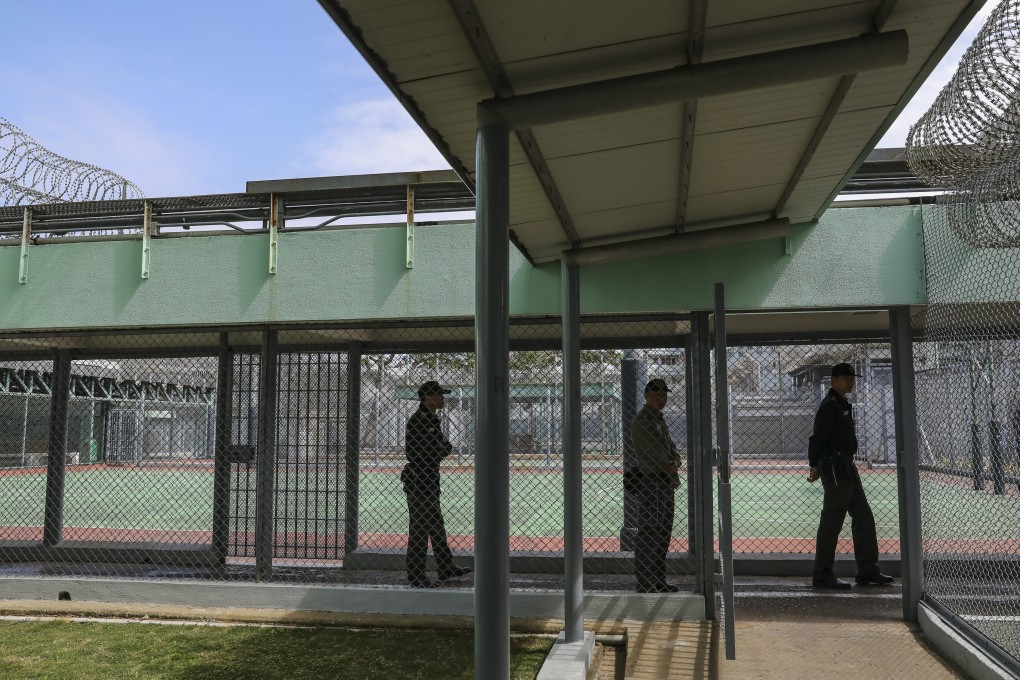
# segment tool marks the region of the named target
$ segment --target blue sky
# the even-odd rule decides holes
[[[243,191],[246,180],[293,177],[421,170],[447,167],[442,158],[314,0],[177,0],[168,3],[137,0],[3,0],[4,48],[0,53],[0,114],[58,154],[104,167],[135,181],[149,197]],[[998,1],[991,0],[879,146],[902,146],[909,126],[922,114],[947,80],[983,19]]]

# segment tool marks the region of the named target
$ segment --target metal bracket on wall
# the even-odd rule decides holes
[[[411,269],[414,263],[414,196],[415,194],[413,185],[407,185],[407,216],[406,239],[406,268]]]
[[[276,194],[271,194],[270,199],[269,232],[269,274],[277,274],[278,230],[284,226],[284,215],[283,217],[284,203]]]
[[[29,246],[31,234],[32,218],[32,213],[31,208],[25,206],[24,213],[23,226],[21,244],[21,253],[19,263],[19,284],[27,284],[27,275],[29,252]]]
[[[142,255],[141,278],[147,280],[150,275],[151,240],[153,231],[152,214],[152,205],[150,201],[144,201],[143,207],[142,246]]]
[[[788,235],[783,237],[784,251],[784,255],[793,255],[793,250],[792,237]]]

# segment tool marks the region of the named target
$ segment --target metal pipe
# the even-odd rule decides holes
[[[722,578],[726,659],[735,660],[735,639],[733,573],[731,493],[730,478],[730,424],[725,306],[725,291],[723,283],[716,283],[714,312],[716,365],[716,425],[719,478],[718,488],[720,563]]]
[[[564,260],[579,265],[586,265],[635,259],[659,254],[681,252],[726,246],[741,243],[789,236],[791,232],[789,218],[780,218],[742,224],[631,241],[564,251],[563,256]]]
[[[900,534],[900,547],[902,568],[903,614],[905,620],[916,622],[923,585],[923,563],[920,488],[917,431],[917,419],[910,308],[906,306],[896,306],[889,309],[895,426],[897,447],[897,475]]]
[[[66,463],[67,438],[71,369],[71,355],[69,350],[57,350],[54,356],[48,439],[48,445],[43,544],[49,546],[58,545],[62,540],[64,492],[64,483]]]
[[[268,580],[271,576],[273,556],[275,527],[273,505],[276,465],[276,440],[277,434],[276,417],[278,350],[276,329],[268,329],[263,332],[260,361],[256,461],[257,486],[256,507],[255,545],[256,579],[260,581]]]
[[[215,456],[214,463],[212,521],[212,547],[219,564],[225,564],[229,540],[230,483],[231,471],[227,451],[231,443],[232,409],[233,358],[229,345],[229,333],[220,333],[219,341],[214,446]]]
[[[584,634],[582,514],[581,403],[580,354],[580,307],[579,274],[577,265],[565,262],[561,265],[563,380],[563,473],[564,495],[564,593],[565,643],[579,642]]]
[[[508,395],[509,361],[509,284],[508,267],[509,245],[509,130],[482,105],[477,110],[476,166],[477,172],[476,305],[476,453],[475,506],[476,547],[475,616],[475,680],[509,680],[510,667],[509,652],[509,399]]]
[[[360,455],[361,373],[362,351],[361,344],[354,342],[348,347],[347,382],[346,435],[345,458],[345,511],[344,552],[346,565],[346,557],[357,551],[359,544],[359,513]]]
[[[517,130],[655,106],[844,75],[905,64],[908,56],[908,38],[905,29],[704,63],[681,66],[666,70],[549,90],[506,98],[488,100],[483,103],[512,130]]]

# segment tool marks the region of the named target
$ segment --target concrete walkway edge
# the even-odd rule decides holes
[[[921,603],[918,610],[919,623],[922,630],[929,640],[940,652],[960,666],[972,680],[1013,680],[1017,676],[1003,667],[994,659],[960,635],[932,609]]]

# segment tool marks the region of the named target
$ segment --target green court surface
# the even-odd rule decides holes
[[[208,531],[211,526],[212,474],[206,470],[105,469],[67,470],[65,485],[64,526],[155,530]],[[808,484],[803,474],[787,473],[734,474],[732,488],[735,537],[813,538],[822,499],[821,484]],[[518,536],[560,536],[562,524],[562,476],[556,472],[516,471],[511,474],[511,534]],[[360,481],[360,528],[363,533],[402,533],[406,531],[406,506],[396,471],[363,471]],[[583,479],[585,536],[617,537],[623,520],[623,494],[621,476],[614,472],[588,472]],[[344,479],[320,475],[317,493],[312,495],[287,491],[304,485],[304,475],[293,473],[279,476],[275,503],[278,517],[337,517]],[[0,497],[6,501],[0,509],[0,526],[38,526],[42,525],[45,481],[42,474],[0,474]],[[469,534],[473,532],[474,478],[469,472],[444,473],[442,502],[450,534]],[[898,539],[896,476],[887,473],[865,474],[864,481],[882,538]],[[946,496],[968,504],[978,501],[992,506],[1004,499],[944,484]],[[247,493],[239,493],[231,500],[232,513],[254,515],[254,474],[247,475]],[[677,536],[683,536],[682,519],[686,513],[686,486],[677,490]],[[322,532],[336,529],[333,521],[316,523],[314,530]]]

